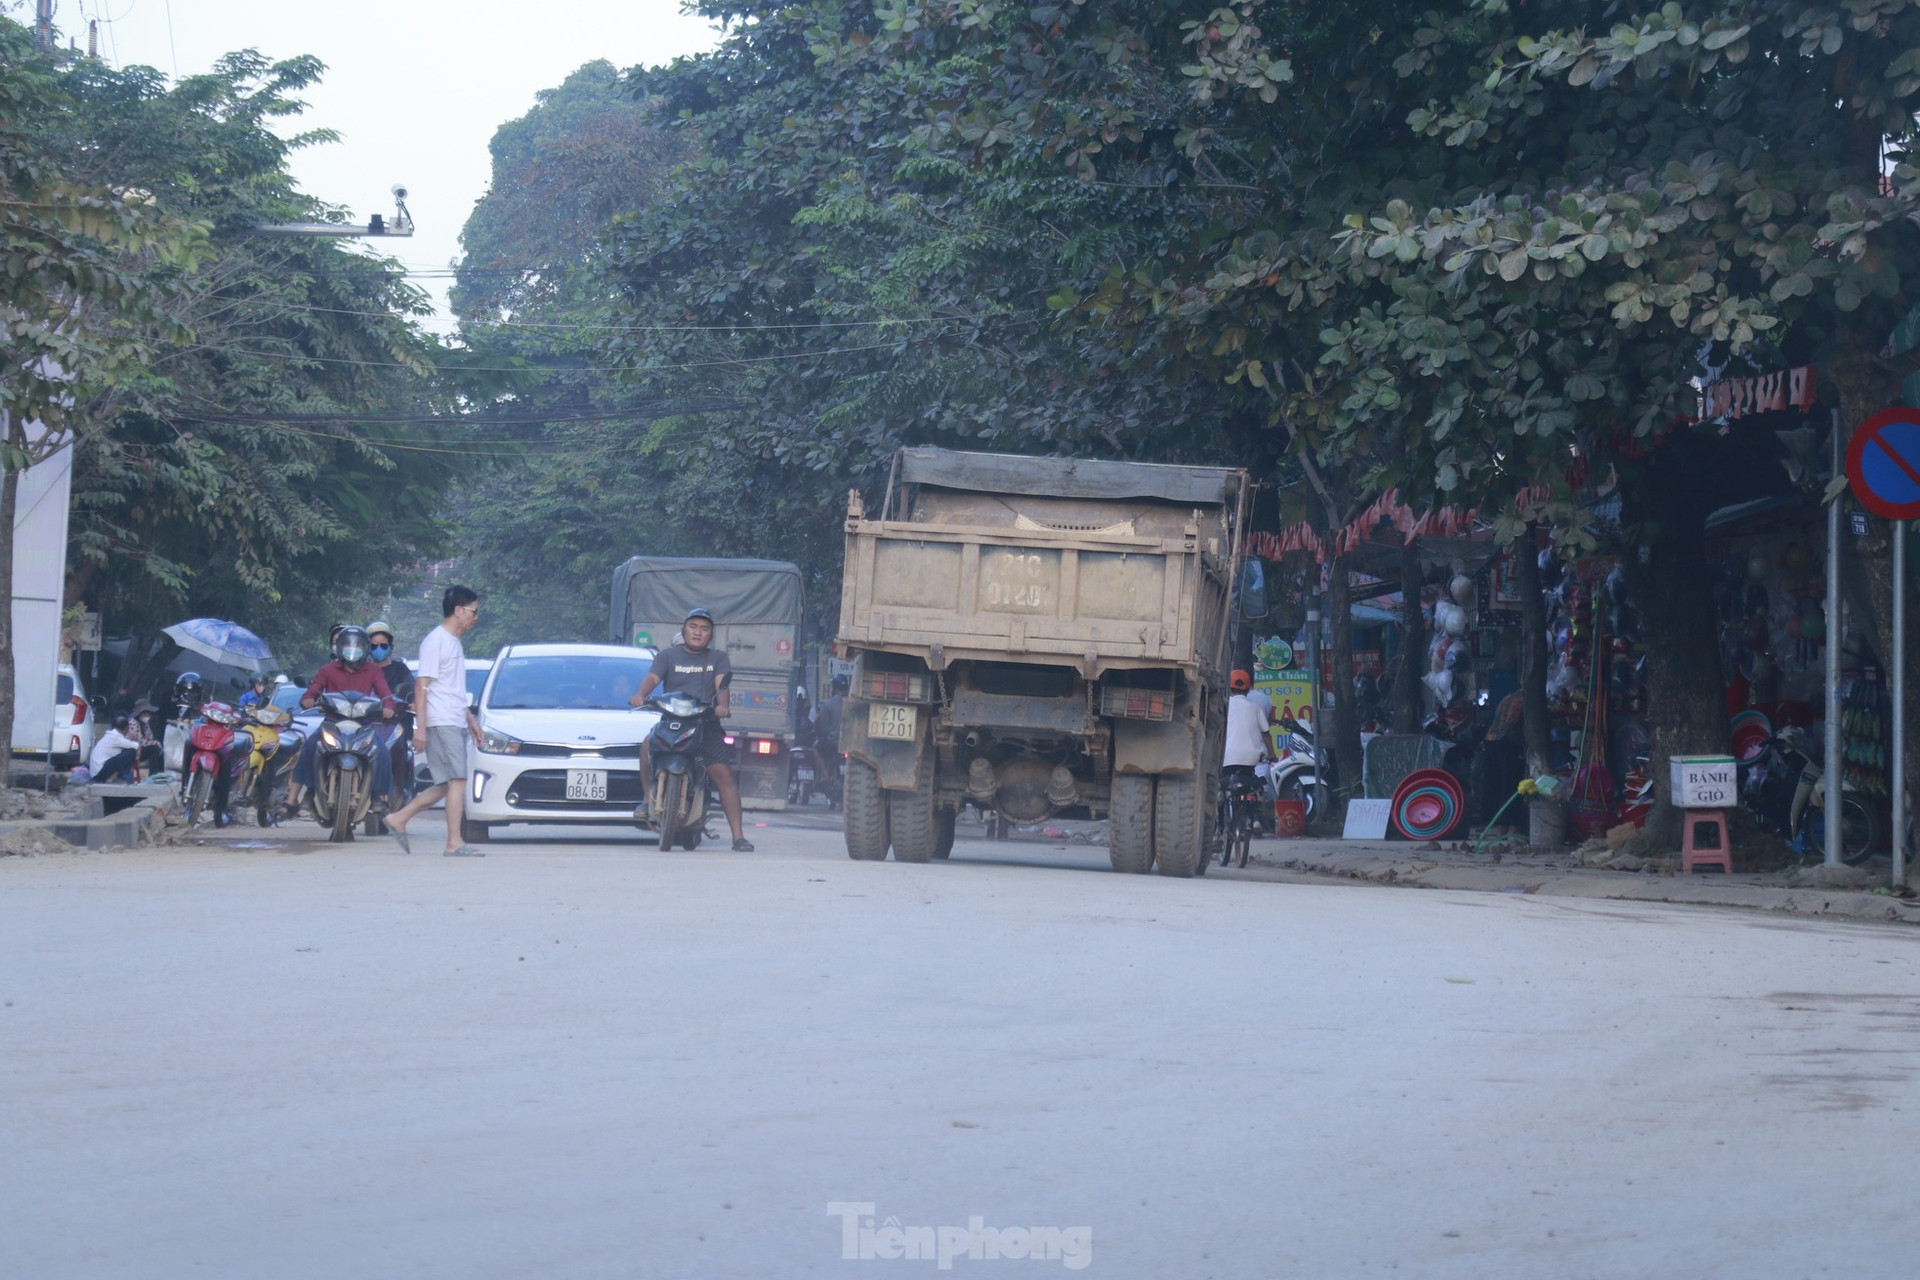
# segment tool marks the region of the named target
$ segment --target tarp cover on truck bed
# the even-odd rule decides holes
[[[792,563],[749,559],[650,557],[635,556],[615,569],[612,586],[611,633],[614,643],[629,643],[632,637],[624,632],[633,621],[662,622],[681,620],[691,608],[704,607],[723,625],[762,624],[798,626],[802,608],[802,583],[799,569]]]
[[[1236,500],[1242,473],[1228,469],[1116,461],[966,452],[924,447],[900,449],[900,481],[968,491],[1103,500],[1152,499],[1187,505],[1222,506]]]

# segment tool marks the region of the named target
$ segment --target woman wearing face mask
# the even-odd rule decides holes
[[[393,801],[396,806],[404,802],[412,793],[411,754],[408,747],[413,735],[413,718],[414,680],[413,673],[396,653],[391,625],[383,619],[367,624],[371,661],[380,667],[397,704],[390,732],[389,747],[393,768]]]

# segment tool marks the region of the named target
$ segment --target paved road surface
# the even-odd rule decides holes
[[[390,841],[0,860],[0,1276],[30,1278],[694,1277],[935,1274],[940,1262],[856,1256],[945,1246],[955,1273],[1138,1277],[1911,1277],[1920,1266],[1920,946],[1911,931],[1653,906],[1207,878],[1185,882],[1107,874],[1103,849],[961,842],[952,865],[853,864],[820,815],[755,830],[761,853],[669,854],[606,837],[511,832],[481,861],[398,855]],[[988,1247],[1054,1257],[989,1260]]]

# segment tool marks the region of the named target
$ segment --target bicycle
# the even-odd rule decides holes
[[[1235,766],[1223,770],[1221,781],[1220,828],[1221,841],[1220,865],[1246,867],[1252,836],[1261,826],[1260,818],[1263,795],[1262,784],[1251,768]]]

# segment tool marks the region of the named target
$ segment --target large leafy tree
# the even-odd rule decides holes
[[[101,428],[83,440],[77,459],[69,597],[104,610],[114,631],[145,633],[187,614],[242,617],[289,650],[323,630],[315,605],[359,584],[377,583],[436,548],[438,496],[462,452],[438,369],[441,353],[411,319],[427,307],[396,264],[332,237],[263,235],[261,224],[338,222],[341,213],[297,191],[285,167],[290,150],[328,135],[279,136],[275,131],[301,109],[296,95],[322,72],[311,57],[277,63],[243,52],[223,59],[208,73],[170,84],[148,68],[116,70],[87,59],[64,64],[59,76],[73,109],[36,124],[39,145],[64,170],[141,191],[157,206],[208,227],[208,245],[191,268],[157,261],[144,273],[175,339],[158,344],[135,376],[120,378],[81,403]]]
[[[50,64],[36,55],[26,30],[0,16],[0,436],[0,574],[12,595],[13,535],[20,472],[88,438],[100,425],[89,409],[91,398],[134,377],[158,338],[178,334],[163,314],[168,295],[146,273],[154,264],[188,269],[205,242],[205,227],[157,209],[148,193],[63,169],[34,126],[73,110],[73,100]],[[10,612],[0,619],[0,779],[10,759],[13,723],[14,655]]]

